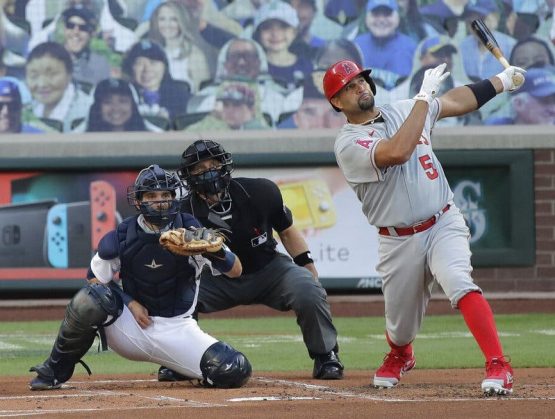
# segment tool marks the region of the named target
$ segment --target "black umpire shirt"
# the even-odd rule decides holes
[[[261,178],[233,178],[229,186],[229,190],[232,200],[231,211],[222,217],[210,211],[206,203],[194,193],[183,203],[183,211],[191,214],[199,220],[204,227],[230,229],[231,233],[224,231],[228,239],[226,243],[235,254],[240,258],[243,268],[243,274],[253,273],[265,267],[277,254],[276,247],[277,243],[273,236],[273,230],[280,232],[291,226],[293,222],[291,212],[283,203],[281,192],[275,183],[267,179]]]

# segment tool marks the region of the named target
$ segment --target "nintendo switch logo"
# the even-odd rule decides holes
[[[16,245],[20,243],[21,237],[20,227],[17,225],[7,225],[2,228],[2,241],[4,245]]]

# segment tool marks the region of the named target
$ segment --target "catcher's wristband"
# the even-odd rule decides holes
[[[224,258],[220,258],[215,255],[208,252],[202,254],[204,257],[211,261],[213,267],[219,271],[223,273],[229,272],[233,267],[236,259],[236,255],[230,251],[225,251],[225,255]]]
[[[293,258],[293,261],[298,265],[303,267],[308,264],[313,263],[314,263],[314,260],[312,259],[310,251],[307,251],[300,254]]]

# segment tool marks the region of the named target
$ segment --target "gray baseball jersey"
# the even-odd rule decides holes
[[[392,105],[383,105],[380,109],[385,122],[381,122],[367,125],[346,123],[340,131],[335,142],[334,149],[337,161],[347,181],[353,189],[362,203],[362,209],[371,224],[375,226],[408,226],[429,218],[443,208],[447,202],[452,201],[453,195],[441,166],[432,149],[431,138],[431,131],[438,117],[441,105],[439,100],[434,100],[430,106],[420,141],[410,159],[404,164],[380,169],[376,165],[374,158],[375,146],[384,138],[390,138],[397,132],[413,108],[415,101],[411,99],[397,102]]]

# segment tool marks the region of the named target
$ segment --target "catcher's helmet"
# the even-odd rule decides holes
[[[231,173],[234,168],[232,156],[217,142],[210,140],[197,140],[183,151],[181,166],[178,172],[180,177],[186,181],[189,190],[205,195],[218,195],[227,189],[231,179]],[[199,173],[192,174],[192,172],[196,164],[207,159],[213,159],[219,162],[222,166]]]
[[[128,203],[132,206],[136,207],[148,222],[161,228],[173,222],[180,208],[180,203],[184,196],[184,192],[183,183],[176,174],[165,170],[157,165],[151,165],[140,171],[133,185],[129,186],[127,192]],[[142,201],[144,193],[152,191],[170,191],[172,195],[172,200],[152,201]]]
[[[324,94],[331,104],[331,98],[337,94],[341,89],[357,76],[362,75],[369,84],[374,95],[376,94],[376,87],[374,82],[370,76],[372,69],[362,69],[356,62],[349,60],[341,60],[330,67],[326,72],[323,79]],[[332,106],[336,111],[340,111],[340,110],[332,104]]]

